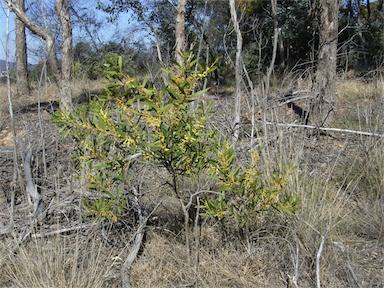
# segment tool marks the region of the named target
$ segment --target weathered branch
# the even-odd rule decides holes
[[[296,124],[288,123],[277,123],[266,121],[265,124],[272,125],[290,127],[302,128],[313,129],[324,131],[330,131],[346,133],[355,134],[366,136],[368,136],[384,138],[384,134],[362,131],[347,129],[338,128],[334,128],[318,127],[311,125]],[[258,122],[262,122],[264,121],[260,121]]]
[[[34,205],[34,217],[36,217],[42,212],[43,204],[41,195],[38,193],[37,189],[37,185],[33,182],[31,168],[31,164],[32,152],[31,148],[27,147],[20,137],[16,137],[17,141],[21,147],[22,150],[24,154],[24,161],[23,165],[24,171],[24,178],[26,186],[26,191],[31,198]]]
[[[135,206],[138,211],[139,217],[139,226],[136,231],[134,240],[130,251],[121,268],[122,288],[131,288],[129,273],[131,267],[133,263],[136,259],[142,243],[144,237],[146,224],[148,220],[155,211],[160,206],[162,202],[160,201],[151,212],[148,216],[143,215],[142,210],[138,202],[137,193],[132,204]]]

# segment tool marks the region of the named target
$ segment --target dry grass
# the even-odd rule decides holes
[[[59,93],[57,87],[53,84],[40,85],[34,84],[32,88],[32,93],[29,97],[21,96],[17,95],[15,86],[11,87],[12,98],[12,102],[15,113],[16,112],[26,106],[37,103],[39,99],[40,102],[57,101],[60,99],[58,97]],[[103,89],[104,85],[102,81],[78,80],[73,83],[72,88],[72,92],[73,98],[86,97],[100,93]],[[7,97],[8,93],[6,85],[0,85],[0,98],[1,102],[0,107],[0,115],[2,118],[8,116],[8,101]]]
[[[308,138],[308,131],[293,128],[269,126],[257,128],[257,138],[253,140],[253,148],[260,149],[260,167],[266,177],[288,165],[291,167],[291,182],[286,190],[298,195],[302,203],[300,209],[294,217],[273,213],[262,215],[246,234],[230,224],[212,221],[203,221],[201,228],[200,245],[196,250],[196,242],[192,243],[192,256],[199,255],[199,261],[195,262],[195,256],[188,264],[183,235],[184,231],[167,231],[160,221],[148,228],[147,240],[139,257],[131,269],[131,280],[135,287],[296,287],[316,287],[317,275],[321,278],[322,287],[356,287],[352,272],[356,274],[363,287],[383,287],[384,283],[384,194],[384,147],[381,141],[344,134]],[[0,273],[0,286],[6,287],[120,287],[119,269],[128,251],[124,246],[110,246],[100,240],[101,230],[90,230],[86,234],[64,235],[41,239],[33,239],[26,244],[21,245],[16,256],[5,249],[2,256],[5,264]],[[339,83],[335,124],[343,122],[346,126],[382,132],[382,123],[374,118],[383,110],[376,102],[384,96],[383,83],[378,81],[369,83],[349,80]],[[230,134],[231,110],[231,98],[217,93],[213,98],[216,102],[217,113],[211,125],[225,135]],[[147,199],[164,193],[162,182],[152,170],[145,170],[146,174],[141,177],[146,183]],[[287,121],[293,118],[284,107],[279,107],[265,111],[267,120]],[[247,154],[251,148],[251,140],[244,131],[237,153],[241,161],[247,160]],[[77,83],[75,89],[77,94],[92,94],[96,83]],[[130,233],[119,228],[107,237],[119,239],[129,246]],[[47,195],[67,193],[74,199],[66,179]],[[316,272],[316,261],[322,241],[324,239],[324,249],[320,256],[320,276]],[[359,115],[365,115],[365,125],[357,124]],[[345,247],[344,253],[335,246],[335,241]],[[12,238],[2,236],[5,244],[11,242]],[[182,217],[172,217],[173,221],[182,221]],[[288,79],[283,83],[298,83]],[[73,216],[67,214],[69,223]],[[50,99],[47,91],[44,99]]]
[[[272,249],[259,250],[249,255],[238,249],[222,243],[223,239],[214,239],[221,234],[209,227],[203,229],[204,238],[208,240],[199,252],[200,256],[199,266],[197,271],[185,261],[186,253],[184,245],[178,243],[159,235],[153,235],[146,245],[145,250],[145,254],[137,261],[132,271],[132,277],[136,287],[187,287],[195,284],[199,287],[262,287],[266,286],[277,287],[282,286],[285,280],[279,272],[279,257],[271,261],[268,256]],[[208,243],[212,241],[217,244]]]
[[[366,101],[371,99],[375,99],[379,96],[383,96],[384,88],[383,82],[374,80],[372,81],[364,81],[353,79],[355,80],[349,80],[339,81],[337,87],[338,92],[337,93],[337,99],[341,101],[352,100]]]
[[[8,283],[10,287],[18,287],[22,288],[29,287],[90,287],[104,287],[109,272],[114,263],[113,254],[114,249],[105,246],[100,240],[95,237],[91,238],[78,235],[80,237],[52,237],[48,239],[33,239],[18,249],[16,254],[9,252],[3,255],[5,264],[2,270],[2,288]]]

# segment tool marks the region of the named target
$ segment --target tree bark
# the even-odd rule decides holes
[[[53,80],[59,88],[60,107],[66,109],[68,112],[72,110],[72,96],[70,84],[72,63],[72,27],[70,19],[68,0],[57,0],[56,5],[56,10],[62,27],[62,67],[60,71],[59,67],[56,48],[54,44],[54,39],[49,31],[33,22],[26,14],[17,3],[10,0],[4,0],[12,9],[12,10],[16,15],[32,33],[45,40],[47,48],[47,55],[49,67],[52,73]]]
[[[45,40],[47,48],[47,55],[49,67],[51,70],[54,79],[53,79],[55,83],[58,83],[59,78],[58,77],[59,73],[57,57],[56,49],[55,47],[53,38],[49,32],[49,31],[33,22],[26,14],[16,3],[11,0],[4,0],[12,9],[12,10],[16,15],[25,25],[32,33]]]
[[[72,100],[72,90],[71,86],[72,70],[73,57],[72,52],[72,27],[69,10],[69,5],[68,0],[57,0],[56,5],[56,12],[59,18],[61,24],[62,30],[62,54],[61,73],[60,86],[59,84],[60,92],[60,107],[66,109],[66,111],[73,111]]]
[[[17,92],[19,96],[25,97],[30,95],[30,89],[28,77],[27,54],[26,38],[25,25],[17,16],[15,21],[16,31],[16,66]],[[25,12],[25,0],[16,0],[16,4]]]
[[[185,22],[186,6],[187,0],[178,0],[177,8],[175,34],[176,40],[176,44],[175,53],[176,61],[180,66],[182,63],[183,59],[183,55],[185,51],[185,44],[186,46],[185,39]]]
[[[336,88],[336,70],[337,50],[338,28],[338,1],[332,0],[318,0],[317,10],[319,21],[319,25],[318,29],[319,35],[319,46],[317,54],[317,68],[315,74],[315,78],[312,89],[314,97],[311,102],[310,117],[310,122],[317,127],[321,127],[329,124],[332,120],[333,116],[334,100]]]
[[[236,35],[236,49],[235,72],[235,108],[233,126],[233,134],[232,139],[234,144],[238,140],[240,132],[240,121],[241,115],[240,106],[242,93],[241,89],[242,69],[241,65],[242,61],[241,62],[242,56],[242,41],[243,41],[240,29],[236,11],[235,0],[229,0],[231,17]]]

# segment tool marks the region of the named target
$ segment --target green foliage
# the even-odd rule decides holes
[[[186,175],[190,177],[198,175],[209,162],[211,151],[213,132],[206,130],[206,122],[209,117],[204,104],[200,103],[198,109],[190,110],[190,103],[206,91],[193,92],[199,80],[212,70],[214,66],[203,69],[193,70],[197,62],[192,60],[193,56],[189,53],[184,59],[184,63],[174,71],[170,69],[165,71],[169,76],[168,84],[158,91],[145,81],[141,82],[124,74],[123,67],[123,61],[121,57],[115,57],[105,64],[108,83],[104,94],[96,100],[90,102],[88,106],[81,106],[73,113],[68,114],[64,111],[60,111],[54,115],[53,122],[58,124],[64,137],[70,135],[76,142],[76,151],[74,156],[79,162],[83,175],[89,184],[89,188],[105,195],[103,199],[86,203],[90,214],[116,221],[128,206],[120,203],[127,203],[125,195],[129,192],[129,183],[125,183],[131,164],[128,159],[130,155],[140,153],[145,163],[159,165],[167,169],[174,180],[171,185],[177,195],[177,178]]]
[[[183,191],[179,184],[186,178],[198,182],[203,172],[216,178],[220,196],[207,198],[203,206],[206,216],[233,217],[240,220],[241,224],[272,207],[286,212],[293,212],[297,204],[297,199],[290,197],[281,198],[283,187],[287,180],[284,174],[278,174],[267,184],[262,183],[256,164],[256,153],[251,165],[246,167],[236,166],[234,149],[226,143],[222,149],[219,135],[207,127],[207,122],[210,117],[210,108],[201,101],[195,101],[206,91],[198,89],[198,82],[215,69],[213,65],[203,69],[191,52],[183,56],[183,62],[172,69],[164,69],[164,73],[168,75],[167,82],[161,89],[157,89],[147,82],[134,79],[124,74],[122,57],[117,57],[105,64],[108,83],[102,96],[85,106],[81,106],[73,113],[58,112],[54,115],[53,122],[58,124],[64,137],[70,135],[76,142],[76,151],[74,155],[80,164],[81,175],[89,184],[89,189],[105,195],[101,199],[84,202],[90,215],[100,218],[106,218],[114,222],[124,215],[129,207],[128,198],[132,185],[130,181],[134,164],[131,155],[140,155],[141,163],[164,167],[169,173],[169,184],[177,197],[181,199]],[[195,100],[193,110],[190,105]]]
[[[233,148],[229,143],[225,143],[221,149],[217,151],[216,159],[209,168],[209,173],[215,180],[221,195],[217,197],[209,197],[204,200],[203,207],[205,211],[204,216],[213,216],[221,218],[232,218],[238,221],[240,227],[253,222],[254,223],[259,213],[266,211],[272,208],[291,214],[298,208],[299,203],[299,199],[292,195],[284,195],[284,188],[288,183],[288,178],[289,174],[286,170],[281,173],[274,173],[272,178],[266,181],[262,179],[262,174],[259,170],[257,164],[259,157],[258,152],[253,152],[251,156],[251,162],[247,165],[243,166],[235,164],[235,153]]]

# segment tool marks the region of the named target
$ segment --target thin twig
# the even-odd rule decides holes
[[[316,257],[316,274],[317,284],[317,288],[321,288],[321,279],[320,262],[321,256],[324,246],[326,237],[323,235],[321,235],[321,243],[318,251]]]
[[[53,231],[40,233],[36,233],[32,235],[30,235],[34,238],[42,238],[51,236],[64,233],[80,230],[92,227],[93,226],[99,225],[99,223],[95,223],[85,224],[81,223],[81,224],[71,227],[64,228]]]
[[[375,133],[363,131],[354,130],[348,129],[336,128],[332,128],[320,127],[309,125],[300,124],[286,123],[277,123],[266,121],[263,123],[270,125],[282,126],[289,127],[304,128],[321,130],[322,131],[330,131],[346,133],[356,134],[360,135],[384,138],[384,132],[383,134],[379,133]],[[260,121],[258,122],[262,122],[264,121]]]
[[[11,191],[11,195],[10,212],[9,210],[10,216],[10,226],[13,227],[14,225],[14,217],[15,195],[15,191],[16,183],[19,177],[19,173],[17,157],[16,132],[14,117],[13,110],[12,95],[10,79],[9,56],[9,26],[10,12],[11,8],[8,3],[6,13],[6,45],[5,49],[6,57],[6,65],[7,77],[6,75],[7,83],[8,109],[11,122],[11,128],[13,136],[13,165],[14,169],[13,170],[13,177]]]

